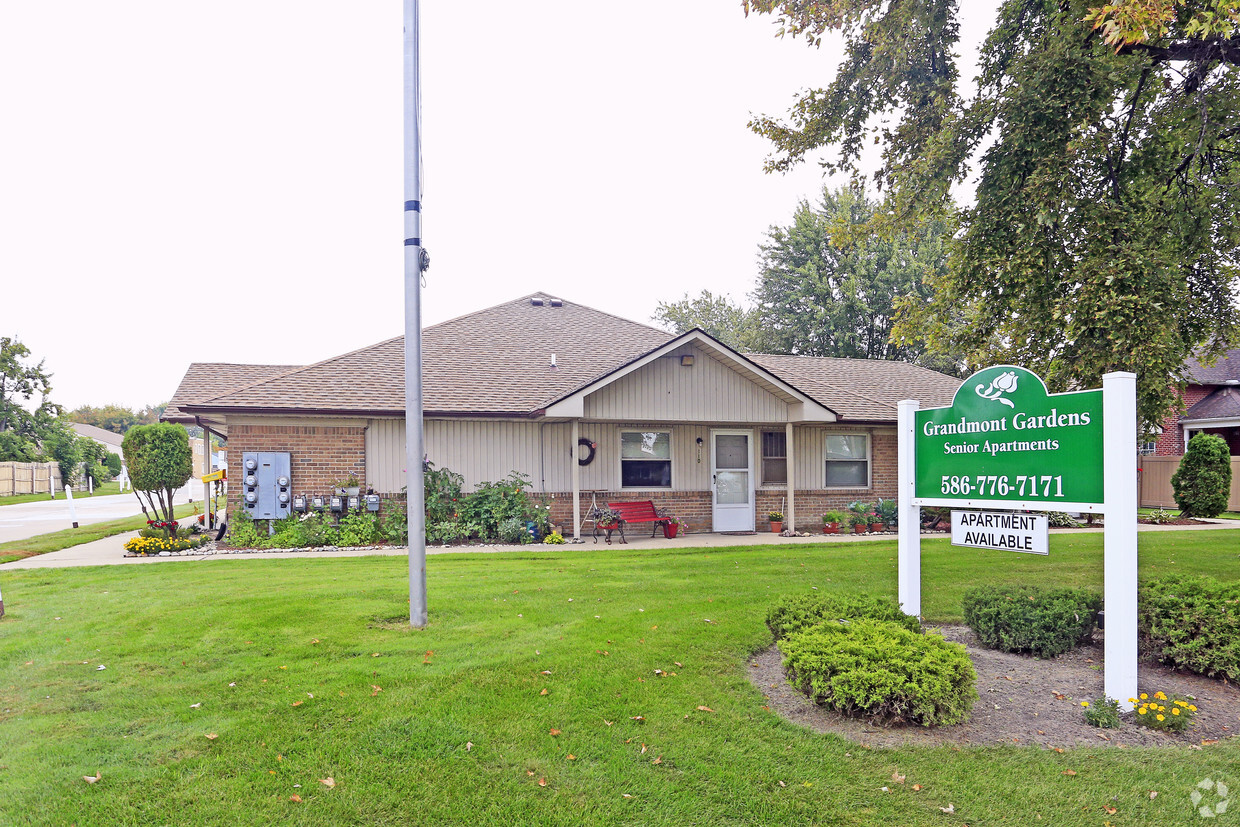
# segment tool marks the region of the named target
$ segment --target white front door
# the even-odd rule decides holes
[[[753,455],[753,431],[731,430],[712,430],[713,530],[717,532],[734,531],[751,531],[755,530]]]

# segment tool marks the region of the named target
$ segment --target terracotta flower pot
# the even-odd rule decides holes
[[[869,531],[876,533],[882,532],[884,528],[884,524],[880,522],[881,523],[873,523],[869,524]]]
[[[770,521],[770,528],[773,533],[781,533],[783,529],[783,523],[775,521]]]
[[[857,524],[853,526],[853,530],[854,534],[864,534],[868,527],[864,524]]]
[[[839,523],[826,523],[823,530],[825,534],[839,534]]]

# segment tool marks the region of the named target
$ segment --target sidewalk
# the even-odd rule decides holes
[[[247,553],[211,553],[166,557],[125,557],[124,543],[138,533],[131,532],[0,565],[0,570],[181,562],[200,562],[212,560],[270,560],[274,559],[379,556],[408,556],[407,547],[390,547],[300,551],[276,550]],[[805,537],[785,537],[765,531],[750,535],[728,535],[708,533],[682,535],[674,540],[640,534],[622,546],[616,539],[610,547],[601,540],[596,544],[586,535],[581,544],[549,545],[510,545],[428,546],[427,555],[462,553],[533,552],[573,549],[605,552],[612,549],[685,548],[701,548],[780,544],[795,545],[896,540],[896,532],[873,535],[830,535],[816,534]],[[1240,520],[1214,520],[1191,526],[1159,525],[1138,525],[1139,532],[1196,531],[1240,529]],[[1052,534],[1102,532],[1102,527],[1073,529],[1051,529]],[[922,535],[924,539],[943,539],[949,537],[946,532]]]

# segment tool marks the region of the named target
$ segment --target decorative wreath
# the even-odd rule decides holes
[[[581,467],[588,465],[594,460],[596,452],[597,444],[586,438],[582,438],[578,440],[578,446],[585,448],[589,452],[586,456],[578,458],[578,463]]]

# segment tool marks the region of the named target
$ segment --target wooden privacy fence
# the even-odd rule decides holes
[[[51,482],[55,482],[56,491],[60,491],[62,487],[59,466],[55,463],[31,463],[1,462],[0,467],[0,497],[22,494],[49,493]]]
[[[1181,456],[1141,456],[1139,460],[1139,503],[1141,507],[1154,507],[1177,508],[1171,484],[1171,477],[1179,467]],[[1240,511],[1240,457],[1231,457],[1232,479],[1227,511]]]

